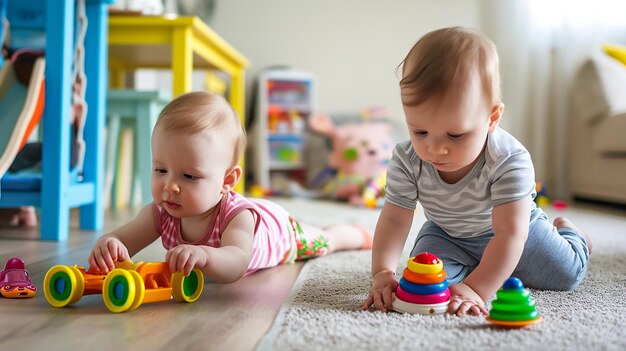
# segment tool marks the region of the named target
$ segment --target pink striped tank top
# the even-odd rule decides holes
[[[247,199],[236,192],[230,192],[224,196],[220,202],[217,213],[208,227],[198,241],[188,242],[183,239],[181,233],[181,223],[180,218],[172,217],[162,208],[153,203],[153,214],[155,225],[161,236],[163,247],[168,250],[181,244],[200,245],[205,245],[217,248],[221,246],[221,235],[232,219],[238,214],[245,210],[249,210],[253,213],[255,220],[255,227],[252,258],[245,275],[247,275],[257,270],[275,266],[282,263],[295,260],[296,250],[294,229],[290,222],[288,212],[278,205],[268,200],[260,199]]]

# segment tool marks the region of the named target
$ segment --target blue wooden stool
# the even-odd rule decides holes
[[[70,168],[70,104],[71,100],[73,47],[76,33],[75,18],[75,0],[31,0],[6,2],[7,17],[12,27],[12,43],[17,36],[20,26],[29,33],[45,33],[43,45],[46,53],[45,105],[43,123],[42,171],[37,180],[39,187],[25,191],[2,191],[0,198],[0,207],[36,206],[41,209],[41,239],[46,240],[68,240],[71,208],[80,208],[79,224],[81,229],[101,231],[104,221],[104,212],[102,206],[102,195],[104,156],[101,137],[105,119],[104,99],[106,92],[108,49],[107,43],[108,21],[108,4],[115,0],[89,0],[85,2],[88,21],[84,50],[87,81],[86,98],[88,109],[85,127],[83,134],[86,145],[83,172],[79,180]]]
[[[117,185],[120,181],[119,176],[120,156],[125,150],[119,150],[120,142],[119,137],[123,127],[128,127],[132,129],[134,138],[133,153],[133,168],[131,182],[131,206],[135,203],[136,185],[140,184],[142,206],[148,204],[152,201],[150,188],[151,170],[151,135],[158,116],[161,111],[171,98],[170,94],[162,91],[138,91],[130,89],[109,89],[107,100],[107,115],[108,127],[106,147],[106,154],[105,189],[111,189],[111,195],[110,208],[114,210],[118,207],[118,200]]]

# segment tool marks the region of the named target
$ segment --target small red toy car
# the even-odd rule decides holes
[[[7,261],[4,268],[0,273],[0,294],[6,298],[29,298],[35,296],[37,289],[32,283],[29,274],[25,268],[25,264],[23,260],[19,258],[12,258]]]

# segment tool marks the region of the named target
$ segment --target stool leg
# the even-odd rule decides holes
[[[136,174],[139,178],[139,183],[141,187],[141,199],[142,207],[152,202],[151,187],[152,166],[151,143],[151,136],[154,125],[158,116],[160,106],[154,102],[141,103],[137,105],[136,124],[137,146],[135,156]]]
[[[122,208],[131,207],[130,198],[129,194],[132,194],[133,178],[133,167],[135,147],[134,134],[134,120],[127,118],[120,118],[120,129],[118,145],[116,172],[114,183],[116,197],[115,208]]]
[[[108,194],[109,201],[108,205],[111,210],[115,210],[117,198],[115,183],[116,185],[118,157],[118,142],[120,130],[120,115],[109,115],[108,122],[106,140],[106,151],[104,189],[104,194]]]
[[[133,149],[131,170],[130,189],[130,198],[128,206],[130,208],[135,208],[137,202],[138,188],[138,184],[140,184],[138,175],[137,175],[139,171],[138,166],[138,158],[137,160],[138,149],[140,142],[138,139],[138,133],[135,120],[134,120],[131,128],[133,137]]]

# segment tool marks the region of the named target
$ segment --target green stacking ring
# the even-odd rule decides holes
[[[505,321],[528,321],[537,319],[539,316],[539,312],[535,310],[530,312],[526,312],[514,313],[506,311],[498,311],[492,309],[490,312],[489,317],[494,320]]]
[[[530,296],[530,292],[525,289],[523,290],[498,290],[496,294],[498,300],[517,303],[522,302],[526,302]]]
[[[529,300],[512,304],[513,303],[508,303],[503,301],[497,300],[492,302],[492,308],[495,310],[505,312],[513,312],[518,313],[535,311],[536,302],[531,298]]]

